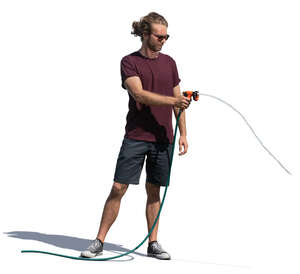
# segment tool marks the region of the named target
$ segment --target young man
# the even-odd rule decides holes
[[[170,56],[160,53],[163,45],[169,37],[167,30],[168,24],[164,17],[152,11],[138,22],[133,22],[133,35],[141,37],[142,45],[140,50],[124,57],[121,62],[121,69],[122,87],[128,91],[129,97],[129,111],[127,115],[126,133],[120,151],[116,166],[113,186],[105,204],[98,234],[96,238],[87,249],[80,254],[84,257],[92,257],[102,254],[104,241],[107,233],[117,217],[121,200],[130,184],[138,185],[145,158],[146,158],[146,171],[147,175],[146,184],[147,199],[146,208],[146,215],[149,232],[160,209],[160,186],[166,186],[170,165],[170,156],[173,138],[172,115],[172,109],[177,117],[180,109],[185,109],[190,105],[190,100],[181,95],[179,84],[180,81],[175,61]],[[147,252],[148,256],[160,259],[169,260],[170,256],[157,241],[158,221],[149,238],[149,243]],[[180,116],[179,127],[180,132],[179,145],[180,155],[186,154],[188,147],[186,136],[185,113]]]

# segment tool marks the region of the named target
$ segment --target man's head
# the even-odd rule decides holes
[[[164,17],[155,12],[151,12],[146,16],[142,17],[139,22],[133,22],[132,26],[133,30],[132,33],[136,36],[140,36],[142,43],[146,45],[150,49],[155,52],[161,51],[162,46],[168,38],[169,36],[167,32],[168,23]]]

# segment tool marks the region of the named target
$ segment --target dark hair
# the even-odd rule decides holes
[[[139,22],[138,21],[134,21],[132,24],[133,31],[130,33],[133,34],[135,36],[139,36],[141,37],[141,41],[143,41],[143,34],[150,34],[151,32],[151,23],[157,23],[165,25],[167,27],[168,27],[168,23],[165,18],[161,15],[155,12],[152,12],[147,15],[141,18]]]

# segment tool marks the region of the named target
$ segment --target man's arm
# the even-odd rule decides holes
[[[190,100],[180,94],[178,95],[180,96],[166,96],[151,92],[143,89],[141,81],[139,77],[137,76],[133,76],[128,78],[127,78],[124,83],[126,88],[132,97],[138,102],[146,105],[167,106],[171,106],[183,109],[187,108],[189,105]]]
[[[187,135],[186,126],[186,120],[185,111],[182,111],[178,124],[179,129],[180,133],[179,144],[179,151],[180,151],[179,155],[183,155],[187,152],[188,148],[188,144],[186,136]],[[174,97],[178,97],[181,96],[181,93],[179,85],[178,85],[173,88],[174,96]],[[180,109],[180,108],[174,106],[173,108],[176,119],[177,119]],[[182,152],[182,147],[184,147],[184,149]]]

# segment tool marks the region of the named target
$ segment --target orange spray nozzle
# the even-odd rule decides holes
[[[197,91],[184,91],[183,94],[183,96],[190,98],[189,99],[193,98],[193,100],[198,101],[199,97],[199,92]]]

